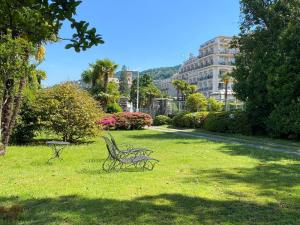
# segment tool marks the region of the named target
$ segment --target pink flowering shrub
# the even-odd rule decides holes
[[[104,128],[103,129],[109,130],[110,129],[114,129],[116,125],[116,120],[113,115],[109,115],[102,117],[98,123],[100,125]]]
[[[104,129],[121,129],[130,130],[141,129],[147,126],[151,126],[152,122],[152,118],[149,114],[137,112],[131,113],[127,112],[123,112],[121,113],[117,113],[106,116],[101,119],[99,123],[102,125]]]

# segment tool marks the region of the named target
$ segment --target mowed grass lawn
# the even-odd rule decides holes
[[[10,147],[8,154],[0,159],[0,205],[7,207],[18,204],[24,209],[16,221],[0,218],[0,225],[16,224],[20,225],[51,224],[63,225],[94,224],[100,225],[181,224],[222,224],[226,225],[233,224],[245,225],[250,224],[268,224],[273,225],[300,224],[300,158],[284,154],[247,148],[242,146],[210,142],[202,139],[183,137],[152,131],[143,131],[120,131],[112,133],[118,141],[151,148],[156,152],[152,155],[161,161],[153,171],[136,171],[116,173],[106,173],[101,170],[101,166],[107,155],[106,149],[102,140],[96,139],[94,143],[67,147],[62,155],[63,161],[57,161],[47,164],[47,160],[51,157],[51,150],[45,146]]]

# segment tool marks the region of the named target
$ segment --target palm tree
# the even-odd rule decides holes
[[[115,73],[118,66],[118,65],[109,59],[105,59],[101,60],[97,60],[94,64],[90,64],[90,68],[82,73],[82,79],[84,83],[91,85],[91,88],[92,94],[99,94],[99,92],[102,92],[107,93],[108,82],[109,78],[113,77]]]
[[[182,96],[185,89],[186,89],[186,85],[187,83],[183,80],[174,80],[172,83],[175,88],[177,91],[177,100],[179,100],[179,94],[181,93]]]
[[[224,98],[225,104],[225,111],[229,110],[228,109],[228,103],[227,105],[228,99],[228,84],[232,81],[232,77],[231,77],[230,73],[226,73],[221,77],[221,81],[224,83],[225,87],[225,100]]]

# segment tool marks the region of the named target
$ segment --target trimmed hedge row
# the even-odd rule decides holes
[[[248,121],[246,114],[242,111],[231,111],[229,112],[200,112],[194,113],[182,112],[174,116],[172,120],[172,125],[176,127],[185,128],[202,128],[208,131],[224,133],[235,133],[249,135],[251,134],[251,128]]]
[[[155,126],[170,125],[172,121],[172,119],[167,116],[163,115],[160,115],[156,116],[153,122],[154,127]]]
[[[120,113],[110,114],[105,116],[100,119],[99,124],[105,129],[129,130],[132,130],[141,129],[147,126],[151,126],[152,122],[152,118],[149,114],[136,112],[135,113],[123,112],[124,113]]]
[[[203,126],[203,124],[206,118],[209,113],[207,112],[203,112],[191,113],[183,112],[179,114],[178,114],[173,118],[172,123],[175,127],[192,128],[202,128]]]

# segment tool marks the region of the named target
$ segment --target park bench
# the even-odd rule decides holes
[[[104,136],[103,138],[106,144],[106,145],[108,152],[108,156],[106,160],[104,162],[102,166],[103,170],[107,172],[110,172],[114,170],[119,171],[125,168],[132,166],[142,169],[144,171],[145,169],[149,170],[153,170],[154,167],[159,161],[150,157],[146,155],[142,155],[142,154],[138,155],[135,153],[131,154],[125,153],[125,154],[117,150],[113,143],[112,142],[109,138]]]

